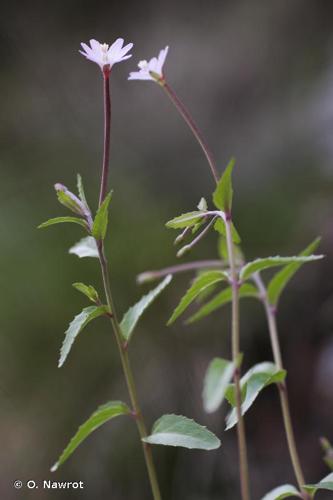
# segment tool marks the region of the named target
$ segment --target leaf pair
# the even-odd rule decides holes
[[[291,497],[298,497],[302,498],[302,493],[293,486],[288,484],[275,488],[264,496],[261,500],[280,500]],[[326,490],[333,491],[333,473],[331,473],[324,478],[318,483],[310,485],[304,485],[303,488],[306,492],[310,494],[313,499],[318,490]]]
[[[184,416],[168,414],[163,416],[155,422],[151,434],[143,439],[144,442],[151,444],[182,447],[190,449],[213,450],[217,448],[221,445],[220,441],[214,434],[204,427],[190,419]],[[127,405],[120,401],[111,401],[99,407],[84,424],[82,424],[67,446],[51,469],[52,472],[56,471],[71,455],[82,442],[93,432],[103,424],[116,417],[122,415],[130,415],[131,411]]]

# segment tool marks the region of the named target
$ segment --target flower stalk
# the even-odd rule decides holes
[[[118,349],[129,395],[132,409],[132,414],[136,422],[141,441],[151,488],[154,500],[161,500],[161,496],[151,449],[149,444],[142,441],[148,435],[139,403],[136,387],[132,370],[130,364],[127,345],[123,340],[122,334],[115,307],[111,290],[111,286],[107,260],[105,255],[104,244],[103,240],[97,240],[97,244],[105,294],[110,314],[110,318]],[[111,109],[110,88],[109,77],[111,68],[104,66],[103,71],[104,105],[104,148],[99,201],[99,207],[104,199],[107,191],[109,172],[110,140],[111,118]]]
[[[284,381],[277,384],[278,389],[284,425],[289,453],[295,476],[299,487],[302,493],[302,499],[307,500],[310,498],[308,494],[303,488],[305,481],[303,472],[298,453],[290,412],[286,381]],[[264,307],[269,331],[274,360],[278,370],[284,370],[283,366],[276,319],[276,308],[271,305],[268,300],[266,288],[259,273],[254,274],[254,280],[260,293],[260,297]]]

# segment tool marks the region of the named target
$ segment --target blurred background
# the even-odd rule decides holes
[[[333,193],[333,3],[322,0],[300,1],[223,0],[206,2],[93,2],[69,0],[65,2],[4,2],[0,19],[1,55],[0,100],[1,223],[0,436],[1,499],[151,499],[142,454],[135,427],[125,417],[105,425],[87,440],[55,475],[48,470],[79,426],[99,405],[114,398],[128,401],[115,344],[108,322],[99,319],[89,325],[78,339],[63,369],[57,369],[58,352],[69,322],[87,303],[70,285],[77,280],[101,287],[97,260],[68,255],[68,248],[82,236],[79,228],[64,225],[37,232],[36,225],[50,217],[67,214],[57,203],[52,184],[59,181],[74,189],[77,171],[82,174],[90,204],[96,207],[102,148],[102,83],[99,68],[78,54],[79,43],[93,37],[109,43],[119,36],[135,43],[132,59],[114,67],[112,78],[112,148],[111,183],[114,190],[108,248],[114,294],[119,312],[123,312],[150,288],[136,285],[135,276],[142,271],[175,264],[174,233],[163,226],[169,218],[194,208],[201,196],[209,198],[214,186],[198,145],[157,84],[126,81],[139,60],[151,57],[168,44],[171,48],[165,67],[167,77],[201,126],[222,171],[231,156],[235,156],[235,217],[247,257],[296,254],[318,235],[323,236],[320,251],[326,254],[326,260],[303,267],[282,297],[278,319],[284,360],[287,368],[291,407],[302,462],[308,483],[317,481],[330,472],[322,462],[319,436],[333,437],[332,421],[333,401]],[[222,447],[214,453],[157,447],[153,448],[165,500],[239,500],[236,432],[223,433],[225,410],[206,416],[201,403],[202,379],[208,364],[215,355],[230,357],[230,311],[228,306],[194,326],[184,326],[181,320],[169,329],[164,325],[186,288],[191,275],[178,276],[145,316],[135,335],[130,351],[144,413],[149,426],[163,413],[179,413],[195,419],[222,437]],[[281,483],[295,483],[289,461],[276,388],[265,389],[246,416],[251,478],[254,500]],[[262,307],[253,301],[242,302],[241,335],[245,369],[272,356]],[[16,480],[83,480],[86,488],[80,491],[14,490],[12,483]],[[216,258],[216,237],[212,234],[186,259]],[[329,493],[321,492],[316,499],[330,498]]]

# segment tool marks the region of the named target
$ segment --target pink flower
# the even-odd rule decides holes
[[[93,39],[90,40],[90,48],[86,43],[81,43],[83,51],[80,50],[79,52],[91,61],[99,65],[102,71],[106,68],[110,70],[114,64],[129,59],[133,55],[125,55],[133,48],[133,43],[130,43],[124,46],[123,45],[124,41],[122,38],[118,38],[110,47],[108,44],[103,44]]]
[[[145,60],[138,62],[139,71],[131,72],[128,78],[130,80],[150,80],[154,81],[159,82],[163,81],[163,67],[168,51],[169,47],[167,46],[159,52],[158,57],[153,57],[149,62]]]

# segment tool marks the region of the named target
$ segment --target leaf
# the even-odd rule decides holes
[[[288,283],[301,266],[302,266],[303,262],[294,262],[285,266],[283,269],[276,273],[269,283],[267,289],[268,299],[271,305],[277,305],[281,294]],[[310,256],[317,248],[320,242],[320,238],[317,238],[306,248],[298,256]]]
[[[287,484],[286,485],[280,486],[274,489],[268,493],[263,497],[262,496],[262,500],[281,500],[285,498],[291,497],[295,497],[296,496],[302,498],[302,495],[293,485]]]
[[[73,246],[69,249],[69,253],[77,255],[79,258],[88,257],[99,258],[99,255],[97,246],[96,242],[94,238],[90,236],[83,238]]]
[[[89,419],[82,424],[67,446],[51,469],[51,472],[55,472],[71,455],[76,449],[89,435],[106,422],[120,415],[130,415],[130,410],[126,404],[120,401],[111,401],[101,406],[91,415]]]
[[[172,280],[172,275],[170,274],[165,277],[165,278],[158,286],[153,289],[147,294],[141,298],[138,302],[127,311],[123,317],[120,325],[123,337],[128,342],[130,339],[135,328],[137,323],[144,312]]]
[[[207,428],[200,425],[194,421],[186,417],[172,414],[163,415],[163,416],[154,423],[151,435],[143,439],[143,441],[152,444],[171,446],[182,447],[193,449],[211,450],[219,448],[221,444],[219,439],[211,432]]]
[[[105,198],[98,210],[94,220],[92,230],[92,234],[96,240],[104,240],[106,235],[108,220],[108,209],[112,196],[112,190]]]
[[[64,363],[71,349],[73,343],[76,337],[89,322],[98,317],[107,313],[107,306],[90,306],[83,309],[73,320],[70,324],[69,327],[65,333],[65,338],[62,345],[60,353],[60,357],[58,367],[61,367]]]
[[[195,279],[191,287],[187,291],[174,311],[172,315],[167,324],[168,325],[172,324],[188,307],[200,293],[208,287],[220,281],[228,280],[228,276],[226,272],[220,271],[209,271],[202,274]]]
[[[312,495],[314,495],[317,491],[318,490],[328,490],[333,491],[333,472],[332,472],[324,478],[318,483],[314,484],[304,485],[304,489]]]
[[[219,217],[214,224],[214,229],[221,235],[225,238],[226,236],[225,224],[222,218],[220,217]],[[238,244],[242,241],[239,234],[236,228],[232,222],[231,224],[231,231],[232,235],[233,243]]]
[[[323,258],[323,255],[313,255],[309,256],[301,256],[283,257],[277,256],[264,258],[260,258],[248,263],[241,269],[240,274],[240,279],[244,280],[248,279],[251,275],[255,273],[269,268],[295,263],[304,263],[309,262]]]
[[[88,210],[89,210],[89,207],[86,198],[84,190],[82,178],[80,174],[77,174],[77,187],[79,195],[79,196],[81,200]]]
[[[245,396],[242,405],[242,415],[244,415],[252,405],[261,391],[270,384],[282,382],[286,376],[286,370],[278,370],[275,364],[268,362],[262,362],[251,368],[241,379],[241,389],[245,391]],[[226,430],[230,429],[238,422],[236,408],[233,409],[226,418]],[[228,397],[229,402],[235,398]],[[226,398],[228,395],[226,392]]]
[[[199,211],[192,211],[194,212],[190,212],[186,213],[174,218],[166,223],[166,227],[174,229],[180,229],[192,226],[196,224],[200,221],[205,217],[207,216],[207,212]]]
[[[209,365],[205,375],[204,381],[203,398],[204,408],[207,413],[211,413],[217,410],[223,402],[225,393],[228,385],[232,379],[235,369],[234,363],[222,358],[214,358]]]
[[[95,303],[99,301],[99,297],[97,292],[93,286],[91,285],[86,285],[80,282],[75,282],[72,286],[83,294],[88,297],[88,299]]]
[[[331,444],[328,440],[327,438],[323,437],[320,439],[321,447],[325,454],[323,458],[324,461],[329,468],[333,471],[333,448]]]
[[[50,219],[44,222],[38,226],[38,229],[45,228],[55,224],[64,223],[75,223],[80,225],[86,229],[88,229],[87,226],[86,222],[82,219],[76,217],[72,217],[67,216],[63,217],[58,217]]]
[[[217,185],[216,189],[213,194],[213,202],[215,206],[219,209],[224,211],[225,213],[230,214],[232,206],[233,189],[232,188],[232,172],[236,161],[232,158],[229,163],[219,181]]]
[[[207,316],[219,308],[226,304],[232,300],[232,288],[228,287],[220,292],[215,296],[211,300],[205,304],[194,314],[185,322],[189,324],[199,320]],[[252,297],[258,297],[258,292],[255,286],[248,284],[243,284],[239,290],[239,298]]]

